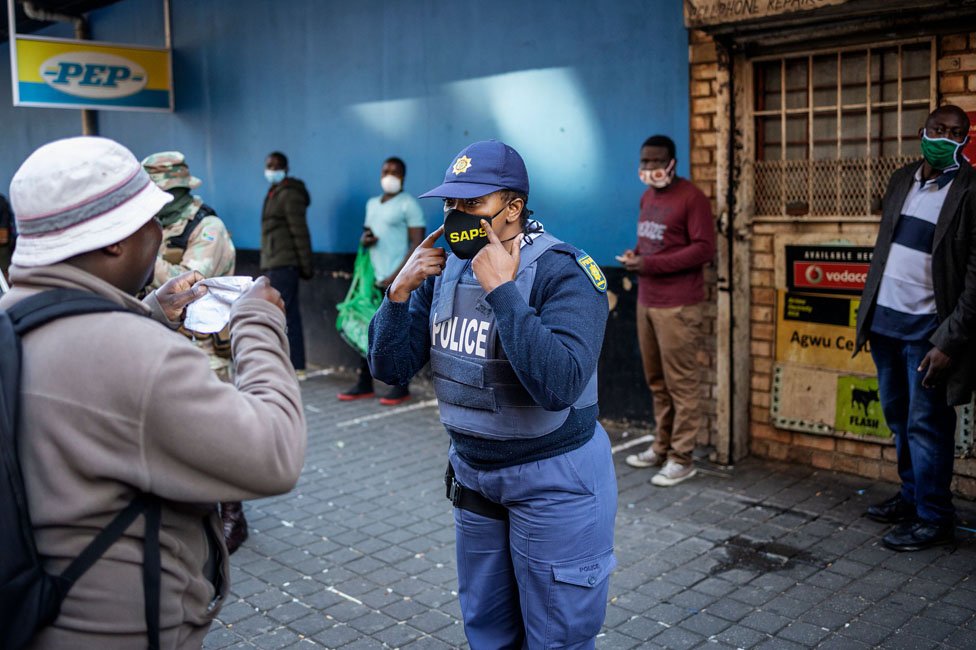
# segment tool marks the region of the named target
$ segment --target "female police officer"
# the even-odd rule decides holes
[[[416,249],[392,284],[371,325],[369,362],[375,376],[388,383],[404,384],[430,360],[441,418],[451,438],[448,493],[455,505],[459,592],[467,639],[472,648],[591,648],[604,620],[610,573],[616,564],[613,551],[616,486],[608,438],[597,420],[596,368],[608,313],[605,278],[590,256],[544,232],[541,223],[527,218],[528,176],[519,153],[501,142],[489,141],[472,144],[455,156],[441,185],[421,196],[444,198],[445,223]],[[432,245],[444,233],[453,255]]]

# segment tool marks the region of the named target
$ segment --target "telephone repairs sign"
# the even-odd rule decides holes
[[[794,363],[813,367],[873,375],[876,371],[869,354],[865,350],[852,360],[855,344],[855,326],[859,299],[845,296],[816,295],[790,292],[779,290],[777,305],[776,348],[776,361]]]
[[[863,289],[870,265],[873,251],[872,247],[829,245],[785,245],[787,288],[792,291],[799,291],[860,296]]]
[[[144,111],[172,111],[173,103],[170,50],[108,44],[76,40],[17,36],[13,49],[13,103],[17,106]]]

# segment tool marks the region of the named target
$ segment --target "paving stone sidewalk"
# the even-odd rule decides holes
[[[856,477],[802,467],[749,460],[737,465],[730,477],[705,473],[672,489],[650,486],[650,470],[633,470],[622,462],[628,451],[615,454],[619,493],[616,546],[619,565],[613,576],[605,627],[596,644],[599,649],[654,648],[757,648],[783,650],[798,648],[976,648],[976,535],[976,508],[962,501],[959,544],[914,554],[895,554],[879,544],[885,527],[860,517],[867,504],[891,496],[894,486]],[[448,443],[431,396],[422,392],[395,410],[378,406],[375,400],[340,403],[334,397],[349,379],[327,376],[309,379],[302,385],[310,434],[307,461],[297,488],[291,494],[246,504],[252,537],[232,558],[233,593],[205,641],[205,648],[466,648],[456,590],[453,521],[442,483]]]

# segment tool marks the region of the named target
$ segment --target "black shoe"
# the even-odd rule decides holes
[[[906,502],[899,493],[893,497],[883,502],[869,506],[864,514],[869,518],[882,523],[893,524],[914,519],[916,513],[914,506]]]
[[[884,536],[882,542],[887,548],[897,551],[917,551],[945,544],[954,543],[954,526],[950,524],[937,525],[917,522],[911,526],[907,527],[900,525]]]
[[[394,406],[409,400],[411,397],[408,386],[393,386],[389,393],[378,401],[380,404],[386,406]]]
[[[342,392],[337,395],[337,399],[341,401],[351,401],[361,399],[374,397],[375,393],[371,383],[368,386],[358,382],[355,386]]]
[[[897,524],[888,531],[887,535],[902,537],[910,534],[915,527],[918,521],[914,519],[907,519]]]

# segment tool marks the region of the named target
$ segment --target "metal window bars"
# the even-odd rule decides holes
[[[755,217],[828,218],[877,215],[889,175],[899,167],[919,157],[910,143],[936,103],[935,39],[925,39],[753,59],[755,140],[754,189]]]

